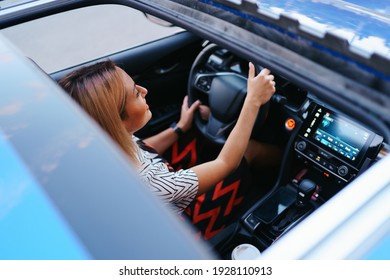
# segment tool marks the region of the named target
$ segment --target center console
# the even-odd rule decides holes
[[[312,102],[302,114],[302,121],[300,126],[290,142],[290,149],[285,153],[289,153],[288,167],[281,171],[287,174],[270,193],[245,213],[240,222],[239,231],[235,233],[235,242],[230,246],[237,246],[241,243],[249,243],[255,246],[261,251],[267,248],[276,240],[291,228],[309,215],[336,193],[355,178],[375,161],[379,152],[383,146],[383,137],[343,115],[316,103]]]

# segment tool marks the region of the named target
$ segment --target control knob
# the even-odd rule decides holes
[[[343,165],[339,167],[338,170],[338,174],[343,177],[347,175],[349,171],[348,167],[344,165]]]
[[[300,151],[302,151],[306,149],[306,142],[304,141],[300,141],[296,144],[296,148]]]

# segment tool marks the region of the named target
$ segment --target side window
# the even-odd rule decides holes
[[[0,31],[6,37],[26,55],[31,58],[44,70],[49,74],[73,66],[152,41],[168,36],[181,30],[180,28],[162,25],[148,19],[143,13],[125,6],[117,5],[96,5],[66,12],[28,22],[7,28]]]

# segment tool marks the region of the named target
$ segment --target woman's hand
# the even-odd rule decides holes
[[[200,117],[203,121],[208,121],[210,114],[210,108],[208,106],[204,105],[200,104],[202,105],[199,105],[199,109]]]
[[[250,61],[249,65],[249,69],[247,87],[247,98],[250,103],[254,104],[259,107],[267,103],[274,93],[275,91],[275,86],[274,75],[270,74],[270,70],[264,68],[256,77],[255,74],[255,69],[254,65]]]
[[[163,154],[178,138],[178,135],[170,128],[168,128],[163,131],[153,136],[144,139],[145,143],[153,147],[159,154]],[[189,108],[188,103],[188,98],[189,97],[185,96],[182,106],[181,111],[181,116],[177,126],[184,132],[188,131],[192,127],[193,116],[196,109],[201,105],[199,100],[195,102]]]
[[[194,113],[199,107],[201,104],[200,100],[195,101],[189,108],[188,104],[188,96],[185,96],[182,105],[181,110],[181,114],[180,119],[177,125],[184,132],[188,131],[192,126],[193,119]]]

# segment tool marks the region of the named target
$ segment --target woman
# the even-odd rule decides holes
[[[152,114],[146,102],[147,89],[135,83],[131,77],[123,70],[110,61],[105,61],[79,69],[69,74],[59,81],[60,85],[82,106],[119,145],[138,169],[140,175],[155,193],[173,206],[176,212],[181,213],[198,197],[213,189],[220,182],[239,167],[244,156],[248,163],[253,163],[264,150],[259,148],[261,144],[250,140],[251,133],[260,107],[268,101],[275,91],[275,85],[274,78],[267,69],[263,69],[259,74],[255,75],[254,65],[250,62],[247,86],[247,95],[239,117],[225,144],[217,157],[213,160],[193,166],[189,168],[176,171],[160,156],[179,139],[178,129],[185,133],[191,128],[194,112],[200,108],[201,112],[207,111],[198,101],[188,106],[187,97],[183,100],[180,119],[175,129],[169,128],[154,136],[142,141],[133,135],[151,119]],[[203,227],[202,232],[208,239],[223,227],[213,231],[209,223]],[[208,220],[214,225],[216,220],[212,217]],[[233,207],[235,202],[230,202],[229,208]],[[194,211],[186,211],[191,215]]]

